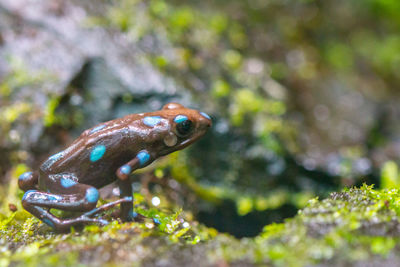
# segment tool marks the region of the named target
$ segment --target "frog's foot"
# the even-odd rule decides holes
[[[57,217],[52,214],[46,209],[38,206],[33,206],[35,207],[31,207],[29,211],[38,218],[44,223],[51,227],[58,232],[68,232],[72,226],[81,226],[87,224],[92,224],[107,225],[108,221],[101,219],[90,218],[86,216],[80,216],[76,218],[66,219],[61,219]]]
[[[105,211],[119,204],[124,203],[131,203],[132,201],[132,197],[124,197],[113,202],[107,203],[94,209],[87,212],[81,215],[87,217],[91,217],[97,214]]]
[[[154,224],[158,225],[161,224],[161,223],[158,218],[154,218],[145,216],[136,212],[132,210],[131,210],[127,219],[127,221],[142,222],[146,221],[146,220],[150,219],[152,220]]]
[[[69,201],[72,196],[64,195],[58,195],[30,190],[25,193],[22,203],[25,209],[51,227],[60,232],[64,232],[69,230],[71,226],[75,226],[94,223],[104,225],[108,224],[107,220],[96,218],[90,218],[95,215],[111,208],[118,204],[132,201],[132,198],[126,197],[90,210],[76,218],[66,219],[60,219],[49,212],[50,207],[63,210],[68,210],[81,209],[82,201]],[[93,200],[92,204],[97,204]]]
[[[144,222],[148,217],[136,212],[131,208],[131,209],[128,213],[127,217],[123,219],[122,217],[121,219],[121,211],[119,210],[114,211],[111,215],[114,219],[120,218],[122,221],[127,222]]]
[[[86,216],[79,216],[79,217],[71,219],[59,220],[59,225],[54,225],[56,226],[48,225],[54,228],[58,231],[63,232],[67,231],[73,226],[80,226],[88,224],[99,224],[100,226],[104,226],[109,224],[110,223],[106,220],[101,218],[90,218]]]
[[[85,216],[81,216],[79,217],[74,219],[70,219],[68,220],[72,222],[70,223],[73,223],[77,222],[79,224],[92,224],[90,223],[99,224],[100,226],[104,226],[109,224],[109,221],[106,220],[101,218],[95,218],[97,219],[87,217]]]
[[[128,221],[143,222],[146,217],[132,210],[130,210],[128,215],[127,220]]]

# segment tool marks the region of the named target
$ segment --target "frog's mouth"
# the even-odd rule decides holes
[[[207,131],[201,131],[191,136],[191,138],[185,139],[179,137],[175,134],[171,132],[165,137],[164,138],[163,142],[166,147],[163,150],[162,155],[166,155],[174,151],[177,151],[183,149],[188,146],[195,142],[203,136],[206,132]]]
[[[180,143],[177,147],[180,149],[182,149],[188,146],[198,140],[201,136],[199,136],[199,137],[191,139],[187,139]]]
[[[211,124],[203,124],[205,125],[201,125],[200,129],[197,130],[195,134],[191,136],[191,138],[186,139],[176,145],[176,150],[182,149],[197,141],[199,139],[205,135],[209,127],[211,127]],[[179,138],[178,139],[179,141]]]

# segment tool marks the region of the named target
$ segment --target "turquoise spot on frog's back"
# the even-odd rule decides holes
[[[55,154],[50,157],[44,162],[42,166],[46,169],[49,168],[58,160],[64,155],[64,151],[62,151],[60,152]]]
[[[89,133],[91,134],[96,132],[104,128],[105,127],[107,126],[104,124],[101,125],[97,126],[90,131]]]
[[[32,172],[26,172],[24,173],[19,176],[19,180],[23,181],[28,179],[32,176]]]
[[[105,153],[106,151],[106,147],[103,145],[99,145],[95,147],[94,147],[91,152],[90,157],[90,161],[95,162],[101,159]]]
[[[92,187],[90,188],[86,191],[86,200],[91,203],[96,203],[99,198],[99,193],[97,189]]]
[[[70,179],[62,178],[60,180],[61,185],[65,188],[68,188],[76,184],[77,184],[74,180]]]
[[[174,122],[179,123],[180,123],[188,119],[188,117],[184,115],[178,115],[174,118]]]
[[[63,154],[63,152],[58,152],[60,153],[57,153],[51,156],[51,158],[50,156],[48,160],[53,160],[54,161],[59,159]]]
[[[142,151],[140,151],[137,155],[138,160],[139,159],[140,166],[142,166],[147,163],[150,158],[150,157],[149,153],[145,150]]]
[[[121,167],[121,171],[122,173],[128,175],[126,174],[130,174],[131,170],[131,167],[128,165],[124,165]]]
[[[203,112],[200,112],[201,115],[206,118],[210,120],[211,120],[211,117],[207,114]]]
[[[143,123],[148,126],[150,127],[154,127],[156,125],[161,122],[161,117],[159,116],[148,116],[144,118],[143,119]]]

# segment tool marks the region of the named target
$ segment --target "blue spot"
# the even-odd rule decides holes
[[[68,188],[78,183],[73,180],[64,178],[61,178],[60,181],[61,185],[66,188]]]
[[[48,160],[56,161],[57,160],[63,155],[63,151],[58,153],[57,153],[53,155],[51,157],[50,156]]]
[[[30,190],[26,191],[22,199],[23,200],[25,200],[30,193],[37,192],[37,190]]]
[[[153,222],[158,225],[161,224],[160,220],[156,218],[153,218]]]
[[[90,161],[94,162],[100,160],[103,156],[106,151],[106,147],[103,145],[99,145],[95,147],[94,147],[92,151],[91,152],[90,157]]]
[[[201,115],[206,118],[210,120],[211,120],[211,117],[207,114],[203,112],[200,112]]]
[[[148,126],[153,127],[159,123],[161,122],[161,117],[159,116],[148,116],[143,119],[143,123]]]
[[[43,164],[43,166],[45,169],[49,168],[58,160],[64,155],[64,151],[57,153],[48,158]]]
[[[133,201],[133,198],[131,197],[125,197],[123,198],[127,201]]]
[[[137,158],[139,159],[140,166],[142,166],[147,163],[150,158],[150,156],[148,152],[144,150],[142,151],[141,151],[137,154]]]
[[[107,126],[103,124],[98,126],[97,126],[90,131],[89,133],[91,134],[96,132],[104,128],[105,127]]]
[[[176,123],[180,123],[188,119],[187,116],[183,115],[177,115],[174,120]]]
[[[60,197],[52,195],[48,195],[47,197],[46,195],[47,200],[55,202],[61,199],[60,198]]]
[[[19,180],[23,180],[22,181],[29,179],[32,175],[32,172],[27,172],[23,173],[23,174],[19,176]]]
[[[120,170],[121,170],[122,173],[127,175],[131,173],[131,167],[128,165],[123,165]]]
[[[92,187],[90,188],[86,191],[86,199],[89,203],[93,203],[97,202],[97,201],[99,198],[99,193],[97,189]]]
[[[46,218],[45,217],[42,221],[49,226],[53,228],[54,228],[54,226],[53,222]]]

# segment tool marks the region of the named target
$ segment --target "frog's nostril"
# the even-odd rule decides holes
[[[205,126],[207,127],[205,128],[210,128],[212,125],[212,121],[211,120],[207,120]]]

